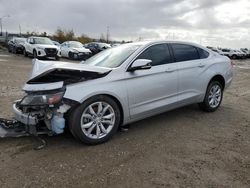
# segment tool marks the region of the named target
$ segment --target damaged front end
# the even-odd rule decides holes
[[[27,94],[22,100],[16,101],[13,105],[13,109],[16,120],[27,126],[27,130],[29,134],[35,135],[40,134],[47,134],[49,135],[60,134],[64,132],[65,122],[64,115],[71,107],[72,103],[66,102],[63,98],[64,93],[66,88],[64,88],[53,90],[47,91],[43,91],[27,92]]]
[[[90,67],[85,65],[61,62],[60,63],[40,61],[35,59],[33,62],[33,70],[30,78],[25,85],[23,89],[27,95],[20,100],[16,101],[13,105],[13,109],[15,120],[13,121],[19,125],[11,128],[7,131],[6,123],[0,121],[0,137],[6,137],[10,136],[15,137],[20,136],[45,134],[52,135],[64,133],[66,113],[72,108],[79,104],[77,101],[70,100],[64,97],[68,85],[102,77],[106,75],[111,71],[110,69]]]

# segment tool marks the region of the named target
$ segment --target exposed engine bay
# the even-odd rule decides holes
[[[14,120],[10,120],[0,119],[0,137],[16,137],[32,135],[36,136],[41,134],[54,135],[63,133],[65,128],[65,120],[68,111],[79,104],[78,102],[65,98],[64,97],[68,85],[92,79],[97,79],[105,76],[112,70],[108,69],[91,67],[80,64],[67,63],[63,62],[58,62],[42,61],[35,59],[33,61],[33,68],[31,76],[23,88],[26,94],[22,99],[14,102],[13,106]]]

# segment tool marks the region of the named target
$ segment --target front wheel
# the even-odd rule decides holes
[[[37,58],[37,54],[36,50],[33,50],[33,58]]]
[[[23,54],[26,58],[28,55],[25,48],[23,50]]]
[[[70,52],[68,54],[69,59],[73,60],[74,58],[74,53]]]
[[[17,54],[17,50],[16,47],[13,47],[13,53],[16,54]]]
[[[87,100],[72,112],[70,116],[69,122],[69,126],[72,133],[75,137],[84,143],[89,144],[99,144],[104,142],[110,139],[114,134],[117,130],[120,123],[120,110],[118,106],[114,100],[109,97],[100,95],[101,96],[96,96],[91,98]]]
[[[222,101],[223,95],[223,88],[220,82],[216,81],[213,81],[209,83],[204,100],[203,102],[199,104],[200,108],[205,111],[208,112],[212,112],[216,111],[219,107]]]

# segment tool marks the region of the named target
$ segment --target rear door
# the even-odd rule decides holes
[[[176,64],[174,64],[167,44],[163,43],[164,44],[156,44],[145,49],[136,59],[148,59],[152,60],[152,65],[151,69],[143,70],[137,70],[133,72],[126,72],[127,82],[126,81],[129,101],[130,115],[132,119],[139,119],[149,115],[156,114],[162,111],[166,110],[167,106],[171,104],[171,105],[177,102],[177,91],[178,77]]]
[[[205,71],[207,67],[206,59],[209,55],[210,54],[206,51],[200,48],[191,45],[185,44],[181,44],[177,43],[175,44],[170,44],[174,57],[176,64],[177,62],[179,73],[179,89],[178,87],[179,93],[179,101],[183,103],[192,103],[198,100],[200,96],[204,93],[203,89],[204,87],[204,83],[206,71]]]

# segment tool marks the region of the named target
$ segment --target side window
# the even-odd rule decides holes
[[[166,44],[158,44],[153,46],[152,46],[147,49],[138,56],[137,59],[148,59],[152,60],[152,61],[151,65],[154,66],[161,65],[169,63],[172,63],[172,58],[171,58],[169,50]]]
[[[174,52],[175,59],[177,62],[193,60],[200,59],[198,51],[196,48],[196,47],[190,45],[182,44],[171,44],[173,49],[173,54]]]
[[[209,55],[210,54],[206,51],[202,49],[197,47],[198,52],[200,57],[200,59],[204,59],[208,57]],[[214,51],[219,52],[217,50]]]

